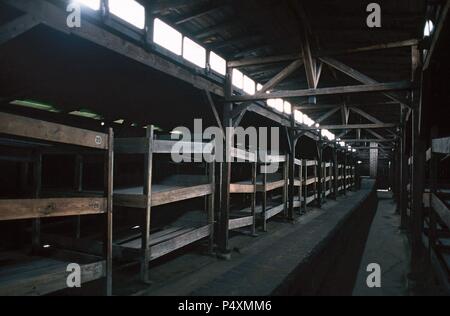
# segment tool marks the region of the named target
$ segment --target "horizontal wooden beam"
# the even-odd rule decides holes
[[[224,95],[223,88],[207,79],[195,74],[191,71],[180,66],[173,62],[168,58],[161,57],[160,55],[150,52],[132,41],[128,41],[118,35],[108,31],[100,26],[84,19],[81,28],[69,28],[66,23],[67,17],[67,12],[61,8],[47,1],[41,0],[28,1],[26,0],[4,0],[5,3],[19,10],[35,16],[41,23],[66,34],[76,36],[92,42],[96,44],[168,75],[186,82],[201,90],[209,90],[210,92],[220,96]],[[160,1],[160,6],[167,5]],[[190,1],[180,1],[181,6],[183,2],[187,3]]]
[[[31,29],[39,24],[39,22],[33,15],[29,14],[24,14],[18,18],[0,27],[0,45],[1,45],[17,37]]]
[[[226,102],[238,102],[259,101],[271,99],[284,98],[306,97],[311,96],[335,95],[344,94],[364,93],[383,92],[390,91],[409,90],[413,87],[410,81],[403,81],[402,82],[382,83],[365,85],[349,86],[316,89],[296,90],[288,90],[273,92],[268,94],[266,93],[260,93],[253,95],[232,96]]]
[[[235,68],[239,68],[258,65],[272,64],[293,61],[297,59],[303,59],[303,54],[297,53],[293,53],[295,54],[289,54],[277,56],[261,57],[242,59],[243,60],[229,61],[228,63],[228,67]]]
[[[295,106],[296,109],[301,111],[310,110],[321,110],[335,108],[341,108],[343,104],[301,104],[303,105],[299,105]],[[397,102],[382,102],[380,103],[354,104],[350,105],[346,105],[349,109],[361,107],[376,106],[383,106],[390,105],[388,106],[397,105],[401,105]]]
[[[353,125],[328,125],[326,126],[324,125],[320,127],[321,129],[334,130],[358,129],[373,129],[390,128],[394,128],[399,126],[396,124],[355,124]]]
[[[404,47],[415,46],[419,44],[419,40],[415,39],[409,40],[396,42],[384,43],[362,47],[349,49],[339,50],[326,50],[313,53],[313,57],[317,57],[334,56],[350,54],[362,52],[372,51]],[[276,56],[263,57],[253,58],[249,58],[238,60],[228,62],[229,67],[238,68],[259,65],[269,64],[292,61],[299,58],[303,58],[302,54],[287,54]]]
[[[382,140],[378,139],[342,139],[340,140],[346,143],[382,143],[395,142],[395,139],[386,139]]]
[[[47,122],[30,118],[0,112],[0,134],[18,137],[22,137],[31,139],[64,144],[104,150],[108,147],[109,138],[108,134],[82,129],[72,127],[55,123]]]

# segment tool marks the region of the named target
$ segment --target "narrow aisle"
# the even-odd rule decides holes
[[[408,240],[406,235],[400,232],[400,217],[396,212],[396,207],[391,193],[385,192],[378,192],[379,201],[376,215],[372,224],[359,270],[357,280],[354,288],[353,295],[358,296],[404,296],[408,295],[408,285],[407,276],[409,272],[409,266],[410,258]],[[381,269],[381,288],[369,288],[367,280],[373,271],[367,272],[368,267],[372,264],[378,264]]]

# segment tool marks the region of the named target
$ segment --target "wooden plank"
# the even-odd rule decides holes
[[[258,184],[257,187],[257,192],[269,192],[285,186],[285,179],[273,182],[267,182],[267,183],[265,187],[263,184]]]
[[[5,113],[0,113],[0,134],[22,137],[41,140],[58,143],[74,145],[105,150],[108,146],[108,134],[76,128],[63,125]]]
[[[233,230],[249,226],[253,225],[254,217],[255,216],[250,216],[248,217],[239,218],[235,219],[230,219],[229,222],[229,230]]]
[[[300,68],[303,64],[303,60],[296,60],[290,64],[285,68],[266,83],[263,86],[259,91],[259,93],[264,93],[275,87],[285,79],[288,77]]]
[[[245,162],[256,162],[257,160],[257,155],[253,153],[248,152],[244,150],[236,148],[233,148],[229,151],[231,151],[231,158],[234,158]]]
[[[106,213],[107,205],[107,198],[59,198],[57,199],[32,199],[10,200],[0,200],[0,220],[8,220],[31,219],[59,217],[82,215],[90,215]]]
[[[205,196],[212,194],[214,189],[211,184],[206,184],[204,185],[194,186],[183,188],[179,188],[169,189],[159,192],[153,191],[151,199],[153,207],[164,205]],[[146,208],[148,203],[146,195],[140,194],[120,194],[114,193],[114,205],[126,207],[137,208]]]
[[[285,90],[268,93],[259,93],[252,95],[232,96],[228,98],[227,102],[238,102],[261,101],[270,99],[303,97],[314,96],[335,95],[346,94],[367,93],[384,92],[405,90],[409,90],[414,87],[410,81],[401,81],[399,82],[383,83],[336,87],[315,89],[293,90]]]
[[[68,262],[62,262],[58,265],[54,265],[47,268],[39,269],[34,270],[32,273],[22,274],[21,273],[5,282],[0,281],[0,296],[40,296],[52,293],[67,288],[67,280],[68,272],[66,271]],[[106,262],[103,261],[81,265],[81,280],[83,284],[99,279],[105,276],[106,266]]]
[[[432,194],[431,201],[431,205],[433,209],[434,209],[446,226],[450,228],[450,211],[449,209],[441,199],[434,194]]]
[[[254,185],[250,184],[245,184],[233,183],[231,184],[230,185],[230,193],[235,194],[252,194],[254,191]]]
[[[211,232],[211,226],[209,225],[203,227],[187,233],[174,238],[151,247],[150,250],[151,256],[151,260],[154,260],[174,251],[182,248],[188,245],[198,241],[209,236]]]
[[[283,204],[271,208],[266,211],[266,220],[271,218],[279,214],[285,210],[285,205]]]

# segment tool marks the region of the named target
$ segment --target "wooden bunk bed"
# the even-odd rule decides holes
[[[304,192],[303,196],[304,200],[304,206],[306,212],[307,206],[313,202],[317,200],[318,196],[318,184],[319,186],[317,174],[318,162],[314,160],[303,160],[304,174],[304,182],[303,184]]]
[[[323,177],[322,181],[323,185],[322,190],[324,199],[331,195],[333,193],[332,190],[334,177],[333,176],[333,164],[329,162],[323,162],[322,167],[322,173]]]
[[[154,180],[154,155],[170,155],[174,149],[182,144],[178,141],[157,139],[154,134],[154,127],[147,127],[147,136],[140,138],[115,138],[115,152],[119,155],[145,155],[144,185],[138,187],[116,188],[114,192],[114,205],[145,210],[145,220],[140,232],[131,236],[114,240],[115,249],[125,252],[139,254],[141,265],[141,277],[144,282],[149,282],[149,263],[154,260],[173,252],[202,239],[209,238],[209,250],[213,252],[214,234],[214,204],[215,182],[215,163],[208,163],[206,175],[198,176],[193,175],[177,176],[170,177],[158,182]],[[151,218],[152,208],[203,197],[208,199],[206,216],[194,216],[177,222],[157,231],[152,231]],[[206,152],[206,146],[211,146],[211,143],[194,143],[183,143],[183,155],[202,154]]]
[[[231,148],[231,158],[237,161],[234,163],[243,163],[247,165],[251,165],[251,181],[243,181],[232,183],[230,183],[229,193],[231,194],[238,195],[247,194],[251,196],[251,207],[239,210],[234,210],[230,211],[230,217],[228,225],[228,231],[236,231],[243,232],[242,228],[250,228],[250,236],[256,236],[256,207],[257,179],[257,155],[241,149],[235,148]]]
[[[82,274],[82,282],[88,282],[106,277],[106,295],[112,295],[112,200],[113,178],[113,133],[111,128],[108,134],[87,130],[6,113],[0,113],[0,135],[10,138],[14,142],[32,141],[43,146],[73,147],[99,151],[104,154],[105,176],[105,187],[103,192],[96,196],[63,196],[59,197],[43,196],[41,187],[42,153],[38,150],[33,160],[34,168],[34,192],[30,198],[14,199],[0,199],[0,221],[33,220],[32,231],[33,257],[18,252],[2,254],[0,262],[1,269],[0,278],[0,295],[43,295],[66,289],[67,263],[76,263],[80,265]],[[103,252],[101,256],[93,256],[85,253],[61,251],[51,251],[43,249],[40,238],[41,219],[84,216],[87,215],[101,215],[105,216]]]
[[[301,211],[305,201],[304,202],[303,196],[304,178],[304,174],[303,169],[304,161],[300,159],[294,159],[294,184],[293,184],[297,191],[297,195],[293,198],[294,208],[300,209],[298,210],[301,215]]]
[[[450,155],[450,138],[442,138],[432,140],[432,146],[427,152],[425,161],[429,162],[429,189],[425,189],[423,202],[427,210],[424,217],[424,227],[423,242],[425,247],[429,249],[430,258],[437,275],[446,291],[450,294],[450,189],[446,183],[438,181],[440,158]]]
[[[277,215],[283,212],[285,216],[287,216],[288,198],[288,184],[289,180],[288,169],[288,156],[272,155],[267,154],[261,159],[260,164],[262,173],[257,180],[256,191],[262,194],[262,207],[256,209],[261,211],[262,228],[263,232],[267,231],[267,221]],[[268,193],[278,189],[282,189],[282,198],[281,203],[271,203],[269,206]],[[271,174],[265,171],[268,165],[273,163],[282,164],[281,173],[277,173]]]

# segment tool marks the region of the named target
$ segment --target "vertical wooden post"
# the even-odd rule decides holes
[[[33,191],[33,198],[37,199],[40,197],[42,188],[42,153],[38,150],[34,152],[33,175],[34,180]],[[41,245],[41,219],[32,219],[32,252],[34,253],[39,252]]]
[[[337,200],[338,194],[339,171],[337,155],[337,145],[335,145],[333,149],[333,172],[334,178],[333,185],[333,189],[334,195],[333,193],[334,200]]]
[[[215,190],[216,186],[215,179],[215,162],[210,162],[212,163],[208,163],[209,174],[208,177],[212,188],[212,192],[208,197],[208,222],[210,226],[209,247],[209,253],[213,255],[214,249],[214,239],[215,233],[214,235],[215,225]]]
[[[306,160],[302,160],[302,163],[304,167],[304,210],[305,214],[307,211],[307,207],[308,189],[308,183],[307,185],[308,177],[308,161]]]
[[[112,296],[112,288],[113,250],[113,199],[114,157],[114,136],[113,129],[110,127],[108,137],[108,150],[106,160],[105,180],[107,187],[106,186],[107,206],[107,233],[105,245],[106,245],[106,292],[107,296]]]
[[[75,175],[74,184],[74,188],[76,192],[81,193],[83,189],[83,156],[79,154],[78,153],[75,157],[75,170],[74,177]],[[81,216],[76,216],[75,221],[75,238],[79,239],[81,236]]]
[[[292,169],[291,160],[290,154],[286,154],[285,157],[286,160],[283,164],[283,177],[284,181],[283,192],[284,216],[290,221],[294,221],[294,206],[295,184],[295,163],[293,169]],[[291,169],[292,171],[292,178],[292,182],[291,179]]]
[[[401,226],[402,231],[407,229],[407,187],[407,180],[408,176],[407,172],[408,164],[408,160],[406,156],[406,132],[403,126],[400,154],[401,155],[400,162],[401,174],[400,181],[401,179],[400,194],[400,204]]]
[[[253,191],[251,199],[252,199],[251,207],[252,217],[253,221],[252,222],[251,232],[252,236],[256,236],[256,208],[257,188],[257,163],[256,161],[252,163],[252,181]]]
[[[146,207],[144,217],[144,224],[142,230],[142,254],[141,271],[141,275],[143,282],[148,283],[150,282],[149,275],[149,265],[151,258],[150,245],[151,223],[152,197],[152,187],[153,165],[153,154],[154,132],[154,126],[148,126],[146,133],[146,137],[148,149],[145,156],[145,171],[144,194],[146,197]]]
[[[288,169],[289,177],[288,183],[289,189],[289,201],[288,220],[293,222],[294,218],[294,209],[295,187],[295,157],[297,140],[294,134],[294,129],[291,127],[290,134],[291,150],[289,155],[286,156],[286,161],[285,165]],[[294,113],[291,116],[291,121],[294,121],[293,124],[295,124],[294,117]]]
[[[317,170],[318,185],[317,190],[317,205],[320,209],[322,207],[323,183],[323,171],[322,142],[322,137],[320,134],[318,143],[316,144],[317,148],[318,155],[317,156],[318,161],[316,170]]]
[[[226,143],[224,147],[224,162],[222,163],[221,196],[222,201],[221,205],[220,220],[220,227],[218,243],[219,245],[220,255],[225,259],[229,259],[230,255],[229,244],[229,223],[230,201],[231,164],[231,152],[233,140],[233,135],[227,135],[226,139]],[[231,114],[233,107],[233,103],[225,103],[223,111],[223,126],[226,132],[232,130],[233,124]],[[228,67],[227,68],[225,83],[225,95],[227,98],[231,97],[233,88],[232,85],[232,68]]]
[[[303,188],[303,163],[301,159],[300,161],[300,165],[298,166],[299,170],[299,186],[298,190],[299,198],[299,213],[301,212],[302,206],[302,198],[303,192],[302,194]]]
[[[347,195],[347,154],[345,150],[344,151],[344,158],[343,177],[344,195]]]
[[[263,186],[262,199],[262,219],[263,223],[262,230],[263,232],[267,232],[267,216],[266,211],[267,213],[267,177],[266,166],[265,164],[263,165],[264,171],[262,174],[262,182]],[[267,157],[265,157],[264,161],[267,161]]]

